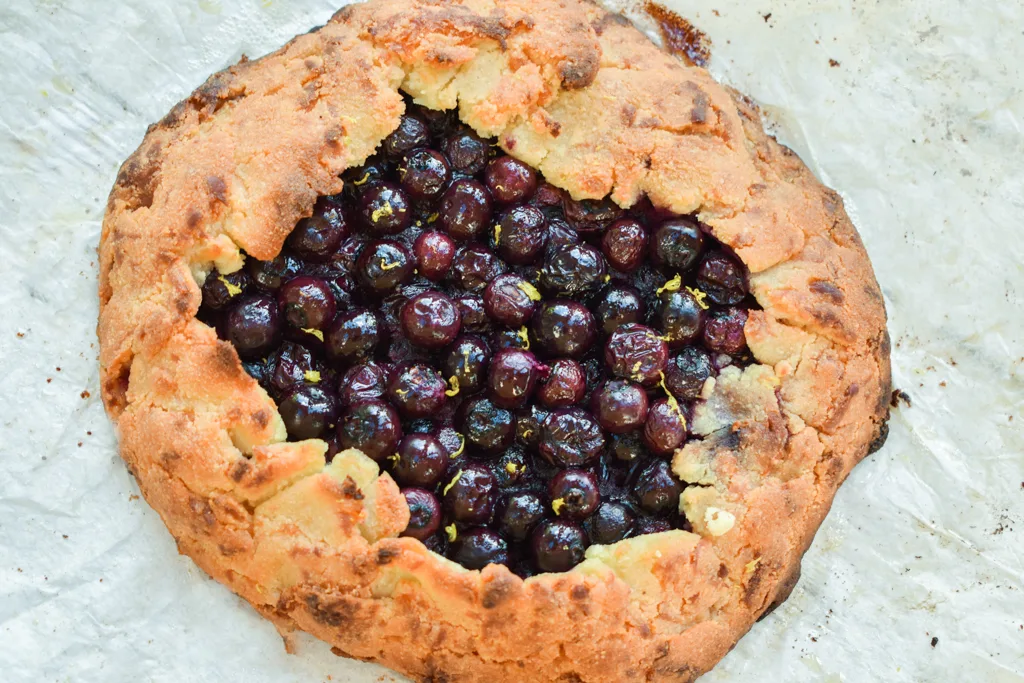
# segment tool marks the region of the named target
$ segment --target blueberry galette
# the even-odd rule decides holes
[[[99,334],[104,401],[120,432],[122,453],[145,495],[189,556],[275,623],[284,635],[301,628],[329,642],[338,653],[384,664],[423,681],[689,681],[708,669],[795,585],[802,556],[849,469],[884,439],[889,391],[888,343],[882,298],[863,248],[836,194],[820,185],[795,155],[764,134],[753,104],[655,47],[625,20],[578,0],[479,4],[379,0],[341,10],[330,23],[268,56],[218,73],[152,128],[123,166],[111,195],[101,241]]]

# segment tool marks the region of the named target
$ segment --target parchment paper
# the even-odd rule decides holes
[[[802,580],[787,603],[753,629],[706,681],[1024,681],[1024,359],[1022,215],[1024,211],[1024,5],[1021,0],[975,3],[948,0],[682,1],[667,3],[713,38],[713,73],[759,100],[781,140],[795,148],[821,178],[842,193],[872,257],[889,306],[896,385],[911,397],[894,411],[888,445],[854,470],[804,561]],[[306,637],[297,656],[286,655],[271,624],[184,559],[124,468],[98,397],[96,358],[96,248],[104,202],[119,164],[138,144],[146,128],[212,73],[246,54],[258,56],[330,17],[337,3],[319,0],[5,0],[0,6],[0,244],[4,278],[0,298],[0,681],[397,681],[382,668],[338,658],[322,643]]]

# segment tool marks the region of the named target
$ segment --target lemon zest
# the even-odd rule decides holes
[[[370,176],[370,172],[366,171],[362,177],[359,180],[353,181],[353,185],[360,186],[364,184],[369,180]]]
[[[679,290],[682,286],[682,280],[680,275],[676,274],[672,279],[667,282],[661,287],[656,290],[656,295],[659,295],[665,291],[674,292]]]
[[[518,330],[517,335],[525,344],[523,348],[525,350],[530,350],[530,342],[527,329],[525,325]]]
[[[526,464],[521,464],[517,465],[516,463],[510,462],[506,464],[505,468],[508,473],[513,475],[520,474],[526,471]]]
[[[560,498],[555,498],[552,502],[552,508],[556,516],[560,514],[560,510],[564,507],[565,503],[564,498],[558,497]]]
[[[400,266],[401,264],[398,262],[387,263],[383,256],[380,260],[380,265],[381,269],[385,272]]]
[[[430,214],[427,218],[427,223],[430,224],[434,223],[438,218],[439,214],[437,212]]]
[[[458,394],[460,389],[458,377],[454,375],[449,378],[448,382],[451,388],[446,390],[445,393],[446,396],[452,397]]]
[[[676,413],[677,416],[680,420],[684,429],[687,427],[687,422],[677,399],[669,390],[666,383],[664,372],[659,372],[659,386],[662,388],[666,395],[667,402],[671,410]]]
[[[461,477],[463,473],[463,469],[459,469],[451,481],[444,487],[442,495],[446,495]]]
[[[307,382],[314,383],[319,383],[321,379],[321,372],[314,370],[308,370],[304,372],[304,378]]]
[[[745,573],[751,573],[755,571],[762,558],[758,557],[753,560],[749,562],[745,565]]]
[[[494,231],[495,241],[495,245],[499,245],[502,230],[500,224],[496,224]]]
[[[228,280],[222,275],[218,275],[218,280],[224,284],[228,292],[229,296],[233,297],[238,295],[242,293],[242,288],[232,283]]]
[[[454,542],[457,537],[457,529],[455,523],[453,523],[445,527],[445,529],[449,542]]]
[[[517,287],[527,294],[528,298],[532,301],[536,302],[541,300],[542,296],[535,286],[524,280],[517,284]]]
[[[394,210],[390,203],[386,202],[379,208],[374,210],[371,215],[371,220],[375,223],[385,216],[391,216],[394,214]]]
[[[607,274],[604,277],[604,282],[607,283],[611,281],[611,276]]]
[[[318,329],[314,328],[301,328],[302,331],[307,333],[315,337],[322,342],[324,341],[324,336],[322,331]]]
[[[531,434],[532,436],[533,430],[528,428],[523,430],[522,435],[521,433],[522,438],[529,438]]]
[[[693,295],[701,309],[708,310],[710,306],[703,300],[707,297],[707,293],[695,287],[691,287],[687,286],[686,289]]]
[[[449,457],[453,459],[458,457],[464,452],[465,446],[465,438],[462,434],[457,432],[457,433],[460,438],[460,445],[458,449],[453,453]]]
[[[411,392],[409,390],[401,389],[396,389],[395,392],[397,394],[401,397],[403,398]]]
[[[400,458],[399,454],[397,452],[388,456],[387,455],[387,459],[396,464],[399,462]]]

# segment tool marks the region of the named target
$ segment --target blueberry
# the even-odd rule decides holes
[[[487,345],[481,338],[474,335],[463,335],[444,351],[440,360],[441,369],[445,377],[453,387],[457,383],[461,395],[471,394],[483,387],[490,355]],[[452,377],[456,378],[453,383]]]
[[[337,390],[340,406],[347,407],[358,402],[371,399],[379,399],[384,396],[388,379],[388,370],[382,365],[371,361],[351,366],[338,380]]]
[[[506,408],[514,408],[522,406],[531,397],[537,382],[548,370],[547,366],[540,364],[531,352],[518,349],[505,349],[495,354],[489,365],[488,380],[489,395],[496,405]]]
[[[446,235],[440,232],[433,231],[423,233],[416,239],[413,248],[419,274],[428,279],[434,281],[442,280],[448,272],[455,253],[455,247],[453,241]]]
[[[400,233],[410,225],[412,214],[409,197],[403,189],[389,182],[377,182],[364,189],[361,195],[359,211],[364,224],[371,233],[378,236],[394,235]]]
[[[546,511],[544,504],[540,497],[531,493],[519,493],[509,495],[501,507],[497,520],[501,533],[513,541],[525,541],[536,524],[544,518]]]
[[[479,293],[483,291],[489,283],[505,272],[505,264],[484,246],[477,244],[462,247],[456,252],[450,272],[450,278],[455,285],[466,292]]]
[[[297,384],[307,383],[314,379],[321,380],[323,375],[321,367],[310,350],[302,345],[286,341],[272,357],[273,359],[268,380],[273,394],[280,396],[284,394]]]
[[[655,231],[651,238],[650,247],[652,261],[659,266],[681,272],[691,268],[697,261],[702,251],[704,239],[702,231],[696,222],[687,218],[675,218],[664,221]]]
[[[541,572],[566,572],[584,560],[587,543],[586,535],[580,526],[572,522],[560,520],[543,521],[537,526],[531,536],[531,548],[535,565]]]
[[[353,404],[338,423],[337,432],[339,443],[342,448],[355,448],[379,463],[395,452],[402,436],[401,424],[398,415],[392,407],[379,400],[366,400]]]
[[[502,156],[491,160],[487,165],[485,171],[485,180],[487,187],[496,201],[503,204],[509,204],[522,202],[526,200],[533,194],[537,187],[537,179],[535,171],[525,163],[509,156]]]
[[[404,334],[413,344],[429,349],[440,349],[454,341],[460,330],[461,320],[458,308],[448,296],[436,291],[427,291],[408,300],[401,309],[401,327]]]
[[[440,504],[435,495],[428,491],[418,488],[409,488],[401,490],[410,511],[410,519],[408,525],[401,535],[425,541],[439,530],[442,518]]]
[[[475,449],[488,453],[493,453],[507,448],[512,442],[515,435],[515,421],[512,412],[496,405],[487,398],[472,398],[463,403],[459,413],[462,432],[468,444]]]
[[[415,486],[431,489],[439,482],[449,465],[449,454],[438,439],[428,434],[415,433],[404,436],[398,447],[398,456],[392,468],[392,475],[401,486]]]
[[[700,347],[688,346],[669,359],[665,372],[666,386],[673,395],[682,400],[694,400],[700,397],[705,381],[714,374],[714,368],[709,354]]]
[[[682,446],[687,434],[686,420],[682,408],[678,403],[668,399],[659,399],[651,404],[644,427],[643,436],[645,444],[652,452],[661,455],[669,455]]]
[[[747,347],[744,330],[748,315],[746,310],[736,307],[730,307],[712,312],[706,321],[703,332],[703,343],[710,351],[732,355],[741,354]]]
[[[547,220],[541,211],[531,206],[515,206],[503,214],[495,231],[496,248],[501,257],[510,263],[518,265],[526,265],[534,263],[543,251],[548,238]]]
[[[349,233],[349,228],[342,213],[335,208],[329,211],[330,219],[326,216],[314,214],[313,216],[300,220],[286,241],[287,245],[300,257],[308,261],[317,262],[324,262],[330,259]],[[325,200],[321,199],[318,203],[319,208]]]
[[[589,471],[574,469],[567,469],[558,473],[550,480],[548,489],[549,497],[552,502],[552,509],[558,517],[573,520],[583,520],[595,512],[600,502],[597,478]]]
[[[401,117],[399,126],[384,139],[382,147],[387,156],[395,160],[399,159],[414,149],[427,146],[430,141],[430,132],[427,122],[421,117],[411,113],[407,113]]]
[[[591,346],[597,333],[593,315],[586,307],[579,303],[568,299],[555,299],[542,303],[538,308],[531,323],[531,331],[543,351],[552,356],[574,357],[584,354]]]
[[[235,347],[240,357],[248,359],[262,356],[269,352],[279,343],[281,335],[281,324],[279,318],[277,302],[271,296],[264,294],[250,294],[240,298],[228,312],[225,322],[227,340]]]
[[[355,264],[356,276],[360,284],[372,293],[382,297],[399,286],[407,283],[412,279],[414,267],[413,259],[408,249],[401,243],[390,240],[380,240],[368,244],[361,253]]]
[[[297,440],[320,438],[331,424],[332,426],[337,419],[338,409],[336,397],[319,386],[301,384],[295,386],[280,403],[278,408],[290,439]]]
[[[300,263],[290,254],[281,253],[269,261],[262,261],[250,258],[246,262],[246,269],[254,284],[260,289],[267,291],[277,290],[285,281],[296,274],[300,267]]]
[[[598,233],[603,232],[610,224],[621,216],[622,210],[613,202],[607,199],[597,200],[587,199],[576,201],[567,195],[563,201],[563,209],[566,220],[581,234]]]
[[[482,296],[471,294],[467,294],[458,297],[455,301],[460,313],[462,331],[477,333],[484,333],[491,330],[491,320],[486,311]]]
[[[625,434],[643,425],[647,418],[648,406],[647,394],[642,387],[635,383],[619,380],[611,380],[604,383],[592,394],[591,401],[592,410],[598,422],[603,429],[615,434]]]
[[[383,156],[376,154],[371,156],[360,166],[354,167],[345,171],[342,176],[347,191],[355,190],[356,192],[378,181],[384,180],[388,173],[389,169],[387,161]]]
[[[696,339],[701,335],[704,321],[703,310],[693,295],[684,288],[677,291],[667,291],[662,293],[657,303],[656,313],[656,324],[663,333],[669,346],[678,347],[686,344]]]
[[[359,309],[339,314],[328,329],[324,340],[328,358],[343,363],[352,363],[367,359],[373,354],[380,339],[380,334],[377,316],[371,311]]]
[[[475,175],[484,169],[490,148],[489,144],[469,129],[461,129],[445,138],[441,144],[441,149],[449,160],[454,170],[468,175]]]
[[[605,439],[598,424],[588,412],[578,408],[564,408],[551,413],[543,422],[538,448],[542,456],[553,464],[563,468],[584,466],[599,455],[605,444]]]
[[[452,239],[459,241],[478,240],[489,227],[492,213],[492,203],[490,195],[481,183],[472,179],[460,179],[453,182],[443,194],[438,209],[440,225],[444,228]]]
[[[387,386],[386,395],[389,401],[396,406],[401,414],[408,418],[421,418],[436,414],[445,405],[447,385],[438,372],[429,365],[418,363],[409,363],[396,368],[392,374]]]
[[[227,274],[222,274],[215,268],[206,278],[202,287],[202,305],[211,310],[220,311],[225,309],[234,302],[236,298],[246,293],[253,281],[245,270],[240,270]]]
[[[534,404],[526,406],[516,412],[515,421],[515,430],[517,441],[527,448],[536,448],[540,441],[543,422],[550,413]]]
[[[601,245],[602,252],[610,265],[615,269],[626,272],[631,272],[637,269],[643,261],[647,250],[647,236],[646,231],[640,223],[631,219],[622,219],[612,224],[602,236]]]
[[[600,251],[588,244],[575,244],[547,255],[541,268],[540,283],[549,293],[576,296],[598,288],[603,285],[606,273],[606,266],[604,258]]]
[[[438,151],[420,148],[407,153],[398,169],[399,179],[402,187],[410,197],[416,200],[429,200],[439,195],[446,187],[450,178],[450,171],[448,163],[444,156]]]
[[[467,464],[458,468],[452,477],[443,487],[443,501],[445,509],[457,522],[476,525],[489,523],[493,515],[498,492],[493,474],[485,467],[473,464]]]
[[[706,293],[711,302],[721,305],[734,305],[740,303],[746,297],[749,290],[745,268],[738,262],[721,251],[713,251],[705,255],[698,267],[696,281],[699,288]]]
[[[639,323],[643,321],[645,314],[645,306],[639,292],[633,287],[626,285],[615,285],[607,288],[603,293],[594,311],[601,330],[604,335],[610,335],[621,326],[631,323]]]
[[[649,386],[657,384],[667,364],[668,349],[664,341],[651,329],[638,324],[628,324],[619,327],[610,337],[605,347],[605,362],[611,374],[618,378],[628,379]]]
[[[460,533],[450,547],[448,558],[469,569],[474,570],[482,569],[490,564],[498,564],[507,565],[509,560],[507,542],[496,533],[486,528],[473,528]]]
[[[616,434],[611,437],[610,451],[612,455],[617,461],[625,463],[631,463],[636,461],[645,455],[646,451],[642,439],[641,434],[637,432],[632,432],[624,434]]]
[[[537,397],[540,403],[550,409],[570,406],[582,400],[586,390],[586,377],[583,369],[576,361],[569,359],[558,359],[551,363],[547,378],[543,380],[537,391]]]
[[[635,515],[625,506],[619,503],[611,502],[604,502],[590,518],[586,526],[588,534],[592,542],[596,544],[611,544],[627,538],[633,530],[636,520]]]
[[[642,470],[632,488],[632,492],[642,509],[651,514],[660,514],[677,511],[683,487],[674,475],[668,462],[661,460],[657,460],[650,463]]]
[[[483,300],[485,309],[489,317],[501,324],[510,327],[518,328],[525,324],[531,317],[536,306],[536,302],[540,297],[536,289],[521,276],[513,274],[502,274],[489,283],[484,291]]]
[[[335,298],[328,282],[322,279],[308,276],[299,276],[286,281],[278,291],[278,304],[285,321],[293,328],[299,330],[315,329],[322,330],[333,321],[336,310]]]

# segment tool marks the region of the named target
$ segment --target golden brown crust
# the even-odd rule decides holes
[[[297,38],[276,53],[217,74],[151,129],[137,152],[124,163],[110,198],[100,246],[100,343],[104,401],[120,432],[122,455],[184,552],[287,632],[301,627],[346,653],[431,681],[534,681],[691,680],[714,665],[759,616],[786,597],[799,575],[799,562],[840,484],[883,429],[889,392],[888,342],[882,298],[862,245],[836,194],[820,185],[795,155],[765,135],[753,105],[657,49],[629,24],[579,0],[438,3],[425,0],[379,0],[345,8],[324,28]],[[340,191],[339,172],[362,161],[397,124],[402,108],[399,86],[429,107],[459,107],[461,118],[578,198],[610,196],[626,206],[643,194],[679,213],[696,212],[748,265],[761,311],[752,312],[745,333],[760,365],[722,373],[696,411],[694,429],[701,437],[676,453],[672,467],[690,486],[680,501],[696,532],[673,531],[590,548],[585,562],[571,572],[521,580],[499,565],[467,572],[399,534],[409,513],[392,479],[358,451],[345,452],[325,466],[323,442],[287,443],[275,404],[244,371],[234,350],[196,319],[200,282],[214,265],[226,272],[241,266],[240,248],[260,259],[274,256],[297,219],[310,213],[316,196]]]

